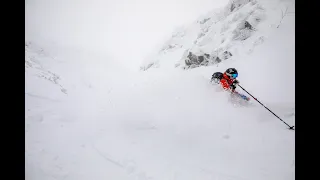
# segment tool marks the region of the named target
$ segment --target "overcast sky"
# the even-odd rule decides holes
[[[225,6],[229,0],[26,0],[26,36],[29,40],[31,34],[38,39],[45,38],[60,44],[75,46],[82,48],[93,50],[110,55],[127,64],[133,64],[137,66],[146,55],[154,49],[159,42],[163,42],[166,37],[178,26],[191,22],[201,15],[213,9]]]

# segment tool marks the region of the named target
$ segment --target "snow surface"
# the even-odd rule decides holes
[[[180,49],[157,56],[159,66],[141,72],[131,71],[116,61],[110,61],[107,57],[79,49],[64,49],[52,44],[41,44],[26,40],[25,137],[26,180],[100,180],[104,179],[121,180],[271,180],[295,180],[295,131],[290,130],[278,119],[254,100],[249,103],[241,103],[222,90],[219,86],[210,83],[211,74],[232,67],[238,68],[240,84],[265,105],[290,125],[295,125],[295,70],[295,49],[294,14],[284,18],[278,28],[282,8],[289,6],[290,12],[294,12],[294,1],[261,1],[266,11],[265,20],[259,24],[257,32],[247,40],[229,45],[236,55],[216,65],[185,70],[174,66],[181,57],[185,49]],[[181,40],[182,45],[190,44],[193,38]],[[253,45],[257,38],[264,37],[258,46]],[[196,27],[192,26],[187,31],[199,32]],[[214,46],[212,41],[207,41],[206,46]],[[250,8],[243,10],[244,15]],[[228,22],[228,18],[220,22]]]

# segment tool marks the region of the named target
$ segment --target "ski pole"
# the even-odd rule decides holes
[[[264,107],[275,116],[289,127],[289,129],[293,130],[295,129],[293,129],[294,127],[295,126],[291,126],[289,125],[278,116],[274,113],[268,108],[264,105],[252,95],[242,87],[238,84],[238,86],[242,89],[252,97],[259,103]]]

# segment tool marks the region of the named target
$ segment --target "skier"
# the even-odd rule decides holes
[[[234,68],[229,68],[223,73],[219,72],[215,72],[212,76],[211,82],[212,81],[213,81],[217,83],[222,85],[223,88],[227,90],[230,89],[233,93],[236,88],[236,87],[239,83],[240,82],[236,79],[238,75],[238,74],[237,70]]]
[[[239,83],[239,82],[236,78],[238,77],[238,73],[236,69],[234,68],[228,68],[223,74],[222,79],[221,77],[220,83],[224,89],[229,89],[233,92],[235,91],[236,87]]]
[[[236,69],[234,68],[228,68],[224,73],[218,72],[214,73],[212,76],[212,77],[211,81],[215,81],[217,83],[221,84],[222,87],[226,90],[231,90],[231,92],[236,94],[247,100],[249,100],[249,98],[245,96],[240,94],[236,91],[235,90],[239,82],[236,78],[238,77],[238,73]]]

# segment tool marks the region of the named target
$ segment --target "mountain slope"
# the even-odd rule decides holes
[[[276,28],[279,22],[274,19],[275,28],[268,29],[268,24],[261,23],[256,38],[262,35],[266,38],[247,55],[248,50],[253,47],[253,39],[235,43],[232,47],[232,58],[211,66],[202,66],[186,70],[174,67],[178,57],[183,54],[184,50],[175,50],[158,56],[158,68],[150,68],[146,71],[136,72],[128,71],[112,60],[82,51],[76,51],[68,49],[61,50],[56,47],[44,48],[42,54],[39,47],[26,47],[26,126],[25,130],[26,142],[25,150],[26,160],[26,180],[41,180],[61,179],[66,180],[110,179],[123,180],[161,180],[165,179],[186,180],[200,179],[205,180],[217,179],[222,180],[295,180],[295,131],[288,130],[284,124],[262,106],[253,100],[249,103],[242,103],[216,85],[210,83],[211,74],[218,71],[223,72],[229,67],[235,67],[239,72],[239,80],[241,85],[290,125],[295,125],[295,73],[294,16],[288,16],[282,20],[280,27]],[[284,5],[282,1],[265,2],[265,6]],[[278,17],[278,14],[269,13],[265,18]],[[57,76],[58,85],[49,79]],[[61,86],[66,89],[67,94],[61,91]],[[290,6],[290,11],[294,11],[294,6]],[[38,62],[30,68],[30,63]],[[276,7],[274,11],[281,14]],[[43,73],[44,77],[36,76]],[[247,5],[243,5],[238,11]],[[239,92],[244,93],[240,88]]]
[[[269,1],[261,0],[257,1],[241,0],[231,0],[226,7],[215,10],[200,18],[185,28],[173,33],[172,38],[168,40],[156,55],[147,59],[141,69],[146,70],[151,67],[167,67],[171,68],[175,67],[188,68],[192,68],[202,66],[212,65],[228,59],[235,59],[248,56],[254,51],[256,47],[264,43],[281,25],[283,21],[294,17],[294,13],[295,1],[281,1],[275,0]],[[198,56],[206,55],[211,56],[200,62],[192,62],[188,63],[186,59],[189,51]],[[167,59],[175,59],[170,61]]]

